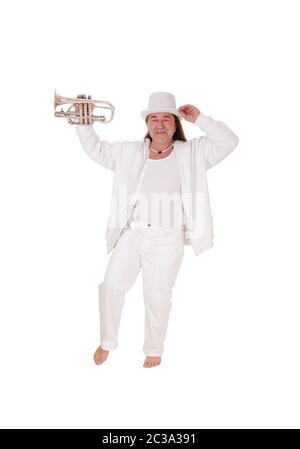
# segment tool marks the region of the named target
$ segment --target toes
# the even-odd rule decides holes
[[[101,364],[103,361],[102,357],[100,356],[94,356],[94,360],[96,364]]]
[[[160,364],[161,360],[159,359],[154,360],[151,358],[147,359],[146,359],[143,366],[149,368],[154,367]]]
[[[99,349],[95,352],[94,356],[94,360],[97,365],[99,365],[103,363],[107,358],[108,354],[108,351],[104,351],[100,349]]]

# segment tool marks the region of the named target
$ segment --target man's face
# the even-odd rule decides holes
[[[156,112],[158,113],[153,113],[148,115],[147,125],[148,127],[148,131],[153,141],[160,144],[165,144],[171,141],[174,133],[176,129],[176,125],[175,118],[173,114],[161,112]]]

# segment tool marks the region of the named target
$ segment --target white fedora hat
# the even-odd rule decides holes
[[[148,109],[140,112],[144,120],[146,120],[147,116],[152,113],[159,112],[165,112],[173,114],[177,116],[182,121],[182,117],[176,107],[176,102],[175,97],[173,94],[166,92],[153,92],[149,98]]]

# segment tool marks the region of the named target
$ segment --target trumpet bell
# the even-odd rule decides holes
[[[97,121],[105,124],[111,122],[113,118],[115,107],[109,102],[100,100],[75,98],[61,96],[55,92],[54,97],[54,113],[55,117],[61,117],[66,118],[69,124],[84,125],[91,124],[95,121]],[[94,114],[94,109],[100,109],[100,114]],[[60,106],[66,106],[66,108],[61,107],[59,111],[56,109]]]

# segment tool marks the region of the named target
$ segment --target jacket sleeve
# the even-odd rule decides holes
[[[198,139],[204,154],[206,169],[208,169],[214,166],[220,162],[232,152],[239,142],[239,139],[223,122],[214,120],[213,118],[200,113],[194,124],[198,126],[208,135],[206,136],[202,136]]]
[[[76,130],[80,141],[83,148],[89,157],[104,167],[108,169],[113,171],[115,170],[116,160],[117,154],[120,149],[122,142],[116,142],[112,143],[105,141],[101,141],[99,137],[96,133],[92,125],[76,125]]]

